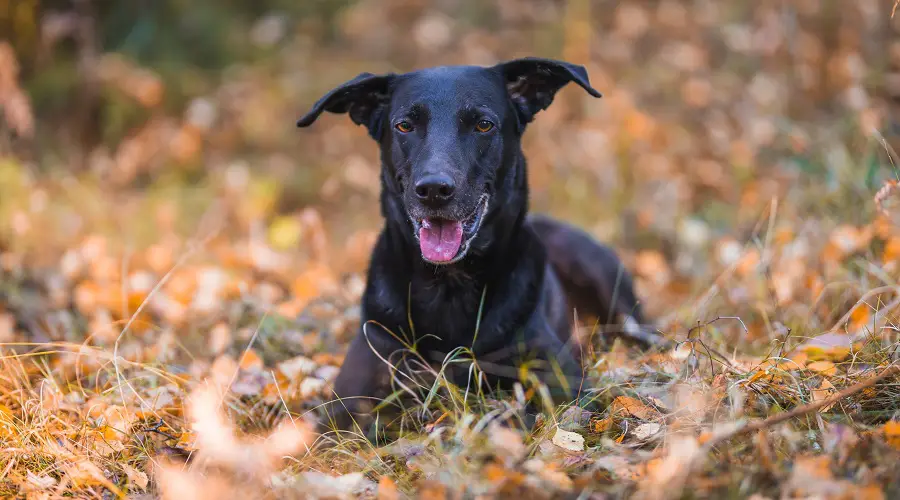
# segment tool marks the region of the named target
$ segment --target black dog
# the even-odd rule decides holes
[[[472,348],[476,362],[492,387],[509,388],[520,378],[520,364],[528,362],[529,371],[554,390],[556,399],[571,398],[582,380],[582,365],[569,342],[571,305],[604,321],[623,321],[630,336],[652,343],[652,334],[640,332],[643,316],[628,276],[615,253],[577,229],[545,217],[528,216],[526,162],[519,143],[527,124],[551,103],[557,91],[572,81],[596,98],[602,95],[591,86],[584,67],[554,60],[525,58],[489,67],[456,66],[432,68],[404,74],[362,74],[325,94],[296,125],[308,127],[325,111],[349,114],[354,123],[365,126],[380,146],[382,167],[381,210],[386,222],[373,251],[362,306],[362,331],[353,341],[333,389],[340,401],[329,413],[340,429],[371,413],[374,401],[389,394],[392,376],[402,380],[391,355],[408,349],[400,339],[406,339],[429,362],[440,363],[448,353],[461,347]],[[452,382],[464,387],[470,382],[468,370],[460,370]]]

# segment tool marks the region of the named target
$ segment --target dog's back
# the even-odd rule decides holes
[[[530,214],[527,220],[532,229],[538,236],[545,247],[550,264],[565,292],[570,306],[583,317],[592,317],[601,325],[624,324],[626,331],[618,333],[643,343],[657,344],[645,324],[646,320],[641,306],[634,292],[632,278],[613,249],[599,243],[584,231],[564,222],[539,214]]]

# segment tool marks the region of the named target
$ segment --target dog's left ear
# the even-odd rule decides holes
[[[590,84],[587,72],[583,66],[555,60],[530,57],[510,61],[496,65],[495,68],[504,76],[508,92],[512,100],[516,105],[520,120],[523,126],[533,120],[535,114],[548,107],[551,103],[557,91],[570,82],[575,82],[592,96],[599,98],[603,95],[593,88]]]
[[[390,86],[394,74],[376,75],[369,73],[361,73],[356,77],[335,88],[327,93],[314,104],[311,110],[297,121],[297,127],[306,127],[312,124],[324,110],[333,113],[348,113],[354,123],[366,126],[370,134],[374,139],[379,140],[381,134],[384,111],[389,103],[390,95]]]

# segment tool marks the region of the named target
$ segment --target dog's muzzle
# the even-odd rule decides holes
[[[429,263],[445,265],[454,263],[464,258],[481,225],[488,208],[490,199],[489,195],[483,194],[472,213],[468,217],[458,220],[433,217],[427,217],[420,219],[413,218],[413,224],[415,231],[415,235],[419,243],[423,259]]]

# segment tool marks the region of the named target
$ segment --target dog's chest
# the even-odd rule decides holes
[[[474,280],[453,276],[443,276],[442,279],[425,279],[413,281],[410,298],[410,314],[417,337],[423,347],[444,348],[450,349],[461,346],[470,346],[475,333],[484,287],[480,287]]]

